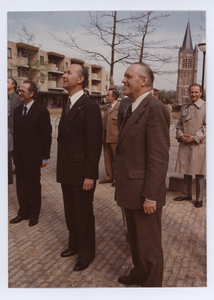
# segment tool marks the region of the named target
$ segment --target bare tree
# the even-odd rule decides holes
[[[19,58],[20,62],[17,64],[10,64],[12,68],[16,71],[20,72],[23,75],[20,77],[27,77],[28,80],[33,80],[37,83],[39,82],[40,78],[40,74],[42,74],[43,78],[47,77],[47,72],[49,64],[49,62],[44,60],[41,60],[38,54],[40,49],[41,45],[36,46],[34,40],[35,42],[36,35],[28,32],[27,28],[24,26],[22,27],[23,33],[19,35],[19,41],[17,44],[17,55],[20,59]]]
[[[113,87],[114,85],[113,77],[115,64],[121,62],[129,57],[129,53],[127,53],[125,45],[130,38],[130,34],[124,29],[124,25],[132,21],[133,20],[129,16],[125,17],[126,13],[121,13],[121,17],[119,19],[117,11],[111,11],[107,12],[95,12],[93,13],[89,12],[89,19],[83,27],[86,30],[85,35],[89,35],[97,38],[101,42],[100,45],[101,50],[95,50],[82,47],[77,40],[76,36],[70,33],[66,32],[70,40],[67,41],[59,38],[50,33],[54,39],[63,44],[69,48],[82,53],[86,55],[87,59],[91,59],[99,61],[105,61],[109,65],[110,69],[110,86]]]
[[[176,50],[177,52],[178,46],[169,46],[168,44],[169,40],[157,39],[157,30],[160,25],[159,22],[165,18],[169,17],[171,14],[159,13],[152,11],[142,11],[140,12],[135,12],[131,15],[133,22],[132,29],[134,33],[131,37],[130,42],[130,53],[129,57],[126,62],[136,61],[148,63],[156,74],[163,74],[163,66],[168,63],[172,64],[175,60],[175,55],[171,53],[167,55],[167,50]],[[167,74],[174,73],[178,70],[171,70],[166,72]],[[155,35],[155,39],[153,41],[151,37]]]

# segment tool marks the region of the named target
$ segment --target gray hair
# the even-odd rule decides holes
[[[141,77],[146,77],[148,78],[147,87],[151,89],[153,88],[154,76],[153,72],[150,67],[146,64],[145,63],[137,62],[138,63],[133,63],[133,65],[139,65],[141,68],[141,70],[138,75]]]

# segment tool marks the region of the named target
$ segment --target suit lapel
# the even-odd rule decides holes
[[[134,111],[128,119],[124,125],[124,120],[121,126],[121,128],[119,132],[118,141],[117,145],[119,145],[122,141],[126,135],[129,131],[132,126],[145,111],[147,104],[148,106],[149,100],[152,96],[153,95],[150,95],[146,96],[136,109]]]
[[[61,132],[65,130],[70,123],[74,120],[77,115],[85,106],[85,95],[82,95],[76,102],[72,107],[66,116],[65,115],[65,108],[63,111],[61,119],[59,125],[59,136]]]
[[[29,119],[33,114],[36,108],[36,104],[37,105],[35,101],[30,108],[30,109],[25,117],[22,117],[22,123],[24,123],[28,121]],[[23,107],[22,105],[22,109],[23,111]]]

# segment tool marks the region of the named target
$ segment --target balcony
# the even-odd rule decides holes
[[[102,79],[98,78],[98,74],[96,73],[92,73],[91,76],[91,80],[102,81],[100,80]]]
[[[48,68],[48,72],[50,73],[61,74],[59,75],[64,74],[64,67],[62,66],[58,66],[55,64],[50,63]]]
[[[91,92],[94,93],[101,93],[100,89],[99,91],[97,87],[98,86],[92,86],[91,88]]]
[[[64,87],[63,89],[62,84],[59,83],[59,85],[56,81],[52,80],[49,80],[48,83],[48,90],[63,91],[64,91]]]

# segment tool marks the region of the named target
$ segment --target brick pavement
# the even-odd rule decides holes
[[[74,272],[73,268],[78,257],[61,258],[59,253],[67,247],[68,233],[65,222],[61,189],[60,184],[56,183],[56,174],[55,176],[57,143],[53,137],[51,156],[48,166],[42,170],[42,207],[39,222],[35,227],[29,228],[27,220],[17,224],[8,224],[8,231],[9,235],[8,242],[9,263],[8,267],[9,275],[8,284],[10,288],[33,288],[104,287],[125,287],[117,282],[117,278],[122,275],[128,274],[132,266],[129,246],[126,242],[120,208],[116,204],[114,200],[114,188],[109,184],[101,185],[97,184],[94,202],[94,210],[96,222],[96,258],[87,269],[81,272]],[[162,235],[164,255],[164,272],[163,287],[206,287],[206,204],[200,209],[194,208],[194,200],[176,203],[172,200],[179,193],[167,191],[166,205],[163,210],[163,226]],[[8,186],[9,192],[8,221],[17,215],[18,207],[15,189],[15,183]],[[167,178],[173,173],[177,148],[173,146],[170,150],[170,163]],[[100,180],[105,176],[103,159],[102,155],[100,165]]]

